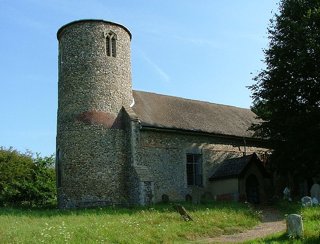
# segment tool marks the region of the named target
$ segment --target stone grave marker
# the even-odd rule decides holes
[[[180,215],[185,221],[193,221],[193,220],[186,210],[182,205],[178,204],[174,205],[174,208]]]
[[[305,207],[313,206],[312,205],[312,198],[308,196],[305,196],[301,198],[302,205]]]
[[[316,183],[314,184],[313,184],[310,191],[311,195],[312,200],[314,198],[315,198],[319,201],[318,202],[320,201],[320,185]]]
[[[298,237],[301,238],[303,237],[303,223],[301,215],[295,214],[291,214],[287,216],[287,222],[286,220],[287,228],[287,232],[289,237],[294,238]]]
[[[319,200],[318,202],[317,198],[313,197],[315,198],[312,198],[312,203],[314,206],[319,205]]]

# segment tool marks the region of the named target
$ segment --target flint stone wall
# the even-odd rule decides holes
[[[89,126],[83,126],[77,130],[70,130],[62,131],[57,141],[61,153],[60,154],[61,185],[58,189],[59,206],[62,208],[68,208],[109,205],[112,204],[126,204],[128,195],[126,181],[128,174],[127,166],[128,158],[126,149],[123,143],[127,137],[124,130],[114,130],[102,128],[96,128]]]
[[[62,208],[97,206],[112,204],[125,204],[127,200],[127,188],[126,183],[128,168],[128,156],[126,144],[127,134],[121,116],[123,106],[128,106],[133,102],[131,80],[130,47],[131,33],[124,27],[114,23],[97,20],[85,20],[73,22],[64,26],[58,31],[59,49],[58,113],[57,118],[57,151],[59,155],[57,162],[58,184],[58,205]],[[116,34],[116,57],[107,56],[106,49],[106,34],[111,31]]]
[[[228,158],[242,156],[245,150],[248,155],[255,152],[259,155],[263,155],[267,149],[265,145],[261,145],[257,146],[257,143],[246,142],[246,149],[245,149],[243,140],[231,139],[200,135],[191,135],[179,133],[160,132],[149,130],[141,130],[139,144],[137,151],[139,160],[137,164],[147,166],[154,180],[154,201],[157,202],[161,201],[163,193],[169,196],[170,201],[184,201],[189,193],[194,198],[199,198],[203,195],[211,195],[209,178],[218,165],[224,160]],[[186,153],[202,153],[203,177],[203,187],[191,187],[187,185],[186,164]],[[198,201],[199,200],[193,199],[193,201]]]
[[[83,112],[92,110],[108,112],[117,115],[123,106],[128,106],[133,102],[131,79],[130,42],[130,33],[123,27],[109,22],[101,21],[79,21],[67,25],[63,27],[58,31],[59,47],[59,83],[58,96],[59,104],[58,122],[67,117],[74,117]],[[114,32],[117,36],[117,53],[116,57],[111,57],[106,55],[106,40],[104,35],[110,31]]]

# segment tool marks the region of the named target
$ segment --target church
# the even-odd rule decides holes
[[[197,202],[211,200],[231,200],[258,203],[266,200],[270,180],[264,164],[266,156],[271,152],[267,142],[259,138],[249,129],[252,124],[259,123],[254,113],[249,109],[235,107],[141,91],[132,90],[130,49],[131,33],[127,28],[119,24],[103,20],[88,20],[74,21],[63,26],[56,32],[59,44],[58,70],[58,107],[57,120],[56,163],[58,202],[60,208],[75,208],[114,205],[146,205],[164,201],[188,201]]]

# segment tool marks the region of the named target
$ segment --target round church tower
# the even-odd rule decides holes
[[[57,175],[58,201],[59,207],[66,208],[94,206],[125,203],[127,198],[126,181],[126,170],[128,158],[126,147],[126,134],[124,128],[122,116],[122,107],[130,106],[133,101],[132,93],[131,76],[130,48],[131,34],[124,26],[102,20],[80,20],[68,24],[60,28],[57,34],[59,42],[59,71],[58,94],[57,143],[56,163]]]

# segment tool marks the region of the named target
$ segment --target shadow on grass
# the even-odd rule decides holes
[[[149,206],[119,207],[121,206],[111,206],[96,208],[73,209],[69,209],[63,210],[52,207],[48,208],[37,208],[15,207],[0,207],[0,216],[18,216],[47,217],[59,216],[78,215],[106,215],[104,214],[113,215],[132,215],[144,211],[154,211],[162,213],[175,212],[177,211],[172,207],[176,204],[180,204],[184,206],[188,212],[204,211],[208,209],[213,210],[219,210],[248,211],[250,214],[250,206],[242,203],[230,202],[212,202],[204,204],[195,204],[184,202],[178,203],[160,203]]]
[[[286,233],[282,233],[284,234],[277,235],[263,239],[255,241],[256,242],[246,242],[249,243],[288,243],[293,243],[297,244],[299,243],[316,244],[320,243],[320,237],[310,237],[302,239],[290,239]]]
[[[314,222],[318,223],[320,214],[318,214],[317,207],[306,208],[302,207],[301,202],[292,202],[280,201],[275,204],[275,207],[285,215],[294,214],[299,214],[303,216],[304,221],[305,237],[302,239],[290,239],[286,233],[272,235],[268,237],[262,239],[258,239],[252,242],[246,242],[249,243],[306,243],[320,243],[320,234],[318,226],[320,226],[320,224],[317,224],[315,228],[313,225]]]

